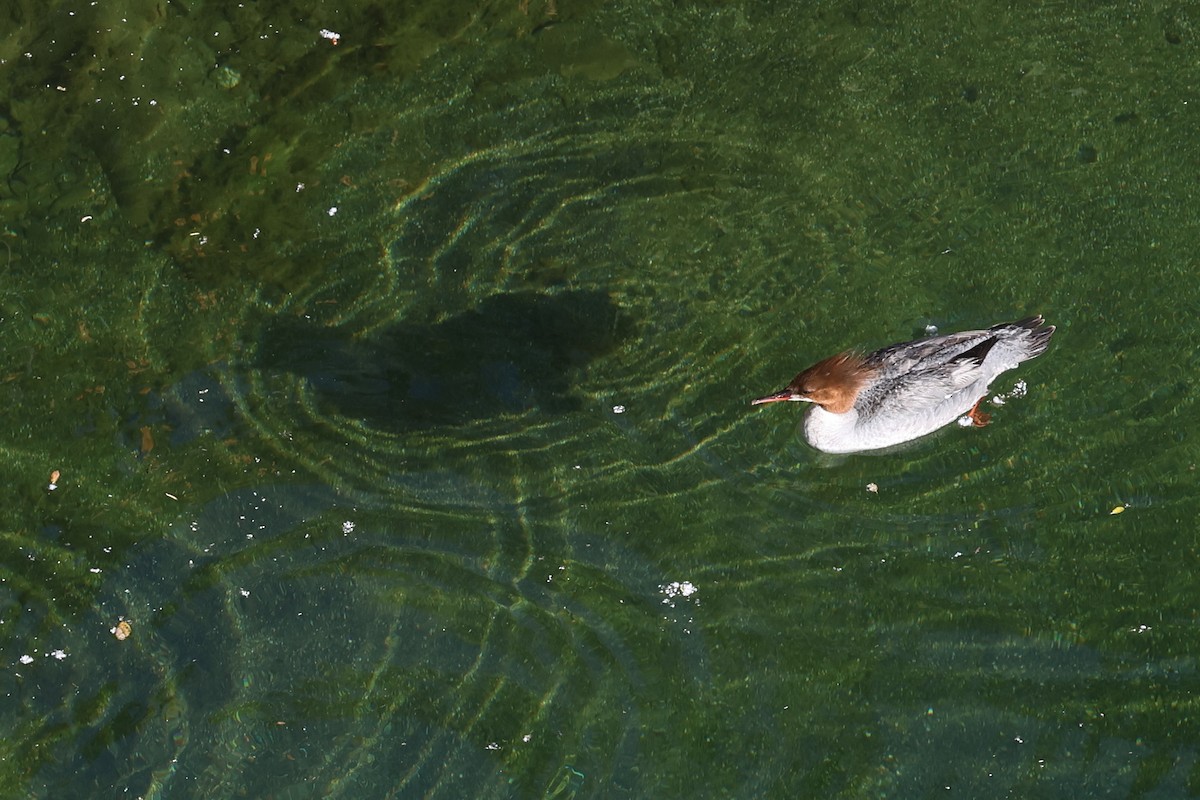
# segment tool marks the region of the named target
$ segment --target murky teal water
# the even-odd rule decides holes
[[[0,780],[5,796],[195,798],[1015,797],[1172,798],[1200,795],[1197,436],[1191,387],[1197,368],[1197,163],[1200,20],[1188,3],[950,9],[938,4],[507,2],[328,4],[16,3],[0,36],[0,116],[2,503],[0,507]],[[953,428],[895,454],[821,458],[799,439],[800,408],[746,405],[827,354],[1034,314],[1060,327],[1049,352],[994,386],[1028,385],[980,430]]]

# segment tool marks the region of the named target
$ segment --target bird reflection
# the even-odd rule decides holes
[[[535,408],[548,413],[563,413],[579,407],[580,401],[573,388],[586,364],[616,347],[629,333],[629,323],[606,292],[572,291],[550,294],[529,291],[493,295],[472,309],[433,324],[399,322],[365,339],[300,318],[273,324],[264,335],[259,352],[259,369],[288,371],[305,377],[324,410],[360,420],[373,427],[398,430],[439,425],[455,425]]]

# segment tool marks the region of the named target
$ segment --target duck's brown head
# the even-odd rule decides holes
[[[752,405],[786,401],[812,402],[830,412],[839,414],[848,412],[853,406],[864,383],[868,380],[872,371],[865,363],[861,356],[853,352],[844,352],[821,361],[800,373],[783,389],[773,394],[752,400]]]

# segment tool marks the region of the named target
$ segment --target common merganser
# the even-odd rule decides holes
[[[932,433],[966,414],[975,426],[987,425],[989,416],[978,411],[978,405],[995,377],[1044,352],[1055,329],[1039,315],[982,329],[894,344],[863,356],[851,350],[832,356],[799,373],[782,391],[753,400],[752,405],[786,401],[802,401],[816,404],[804,421],[804,437],[813,448],[829,453],[852,453],[889,447]]]

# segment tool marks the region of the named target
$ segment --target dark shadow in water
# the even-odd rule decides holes
[[[491,296],[471,310],[434,324],[398,323],[368,338],[354,338],[341,331],[302,319],[274,323],[264,335],[257,367],[266,370],[284,370],[304,377],[316,393],[323,410],[333,411],[380,429],[400,430],[437,425],[455,425],[537,407],[547,413],[562,413],[580,406],[573,388],[584,366],[613,348],[629,334],[630,326],[606,292],[579,291],[545,294],[530,291]]]

